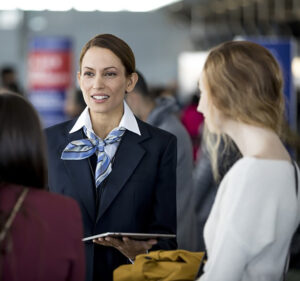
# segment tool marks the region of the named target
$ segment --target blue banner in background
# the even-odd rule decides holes
[[[292,62],[295,52],[295,42],[290,39],[277,39],[263,38],[247,38],[247,40],[260,44],[266,48],[272,53],[279,63],[282,69],[283,74],[284,78],[284,92],[286,103],[286,117],[289,124],[292,129],[297,130],[297,105],[296,92],[295,87],[293,82],[292,67]]]
[[[42,120],[43,125],[45,128],[61,122],[65,121],[66,119],[64,108],[65,101],[66,97],[66,90],[50,89],[41,89],[39,90],[31,90],[29,93],[29,97],[31,102],[34,106],[38,112]]]
[[[58,51],[56,50],[64,51],[62,50],[69,51],[72,47],[72,43],[70,39],[69,38],[61,37],[36,37],[31,40],[29,44],[29,48],[32,50],[51,50]]]
[[[31,40],[29,44],[30,47],[28,57],[28,78],[29,98],[39,113],[44,127],[48,127],[55,124],[65,121],[66,117],[64,109],[66,93],[72,85],[72,42],[69,38],[63,37],[38,37]]]

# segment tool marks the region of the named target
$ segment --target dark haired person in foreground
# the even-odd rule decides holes
[[[38,116],[32,105],[19,95],[2,92],[0,96],[0,222],[0,281],[26,281],[30,280],[57,281],[83,281],[85,275],[84,250],[81,240],[83,230],[80,211],[76,202],[69,198],[50,193],[45,190],[47,183],[47,170],[44,137]]]

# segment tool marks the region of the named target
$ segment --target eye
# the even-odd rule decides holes
[[[113,77],[117,75],[115,72],[106,72],[104,75],[108,77]]]
[[[94,76],[94,73],[90,71],[86,71],[85,73],[84,71],[84,76],[90,77]]]

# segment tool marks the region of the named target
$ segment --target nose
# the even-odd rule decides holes
[[[94,90],[95,89],[99,89],[104,88],[104,81],[103,77],[99,74],[96,74],[93,85]]]

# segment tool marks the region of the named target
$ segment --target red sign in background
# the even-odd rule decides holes
[[[46,127],[65,121],[66,117],[64,110],[64,106],[66,93],[72,85],[72,42],[70,38],[62,37],[39,37],[37,38],[33,38],[30,43],[30,48],[28,56],[28,80],[29,98],[39,113],[44,126]]]
[[[71,84],[71,53],[64,51],[37,51],[29,53],[29,71],[28,78],[29,88],[32,89],[52,88],[61,89],[68,88]]]

